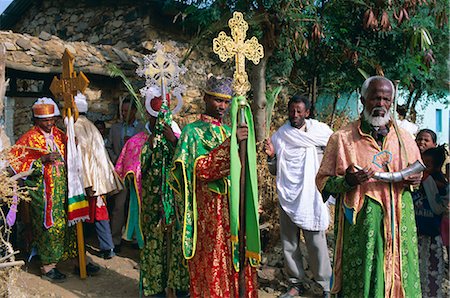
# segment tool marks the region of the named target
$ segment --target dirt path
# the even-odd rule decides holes
[[[138,285],[139,279],[138,258],[140,252],[129,245],[124,245],[120,254],[108,261],[96,256],[97,250],[92,246],[87,246],[87,256],[95,263],[101,266],[101,271],[98,275],[82,280],[77,275],[73,273],[73,263],[69,261],[62,263],[58,267],[61,271],[67,275],[67,280],[62,283],[53,283],[40,278],[39,269],[39,263],[35,260],[23,267],[18,274],[11,292],[11,297],[17,298],[24,297],[62,297],[66,298],[83,297],[139,297],[139,290]],[[260,289],[258,297],[267,298],[277,297],[280,293],[275,291],[271,294]]]

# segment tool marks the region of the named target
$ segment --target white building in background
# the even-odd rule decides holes
[[[437,135],[437,139],[438,144],[449,143],[449,133],[450,115],[449,111],[450,107],[450,94],[446,94],[446,98],[444,103],[438,102],[419,103],[420,108],[417,109],[417,113],[420,118],[418,119],[417,123],[421,129],[427,128],[433,130]]]

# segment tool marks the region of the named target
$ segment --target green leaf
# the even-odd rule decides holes
[[[117,65],[111,63],[107,65],[107,68],[111,77],[119,77],[121,78],[123,83],[128,90],[131,95],[134,102],[136,106],[137,110],[140,114],[141,115],[141,119],[146,119],[147,115],[146,111],[143,105],[142,104],[140,96],[136,93],[131,83],[124,73],[123,72]]]

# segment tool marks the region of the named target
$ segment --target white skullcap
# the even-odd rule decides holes
[[[32,107],[33,109],[36,105],[45,104],[50,104],[54,106],[54,110],[53,114],[46,114],[45,116],[41,116],[35,115],[36,116],[39,118],[45,118],[49,117],[60,116],[60,111],[57,105],[53,99],[46,97],[41,97],[43,98],[38,98],[36,102],[35,102]]]
[[[79,112],[82,113],[86,113],[88,110],[88,105],[87,101],[86,96],[79,92],[78,92],[76,96],[75,95],[74,100]]]

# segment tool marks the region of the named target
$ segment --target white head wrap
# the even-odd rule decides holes
[[[88,106],[87,99],[85,95],[79,92],[78,92],[76,96],[75,95],[74,100],[79,112],[82,113],[86,113],[88,110]]]

